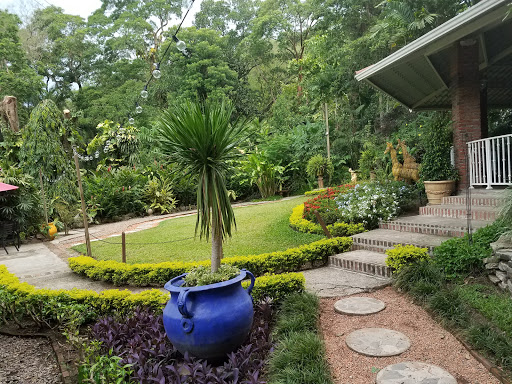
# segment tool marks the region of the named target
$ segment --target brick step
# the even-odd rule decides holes
[[[460,218],[447,218],[434,216],[420,215],[422,216],[417,215],[413,216],[406,216],[400,217],[391,221],[383,222],[379,224],[379,228],[397,231],[449,237],[463,237],[467,230],[467,220]],[[472,220],[471,225],[472,229],[477,229],[485,226],[490,223],[486,221],[480,221]]]
[[[386,255],[383,254],[365,250],[357,250],[331,256],[329,258],[328,264],[330,267],[339,268],[369,275],[384,277],[390,277],[391,275],[392,269],[385,264]]]
[[[498,207],[505,201],[505,197],[488,197],[484,195],[480,194],[475,195],[471,194],[471,198],[470,199],[472,207]],[[465,195],[460,195],[456,196],[443,197],[443,205],[457,205],[466,206],[467,199]]]
[[[428,249],[429,253],[432,253],[433,249],[441,244],[441,242],[447,239],[439,236],[417,233],[403,232],[385,229],[376,229],[371,231],[362,233],[352,236],[353,240],[352,250],[367,250],[382,253],[398,244],[408,245],[408,244]]]
[[[421,207],[419,211],[420,215],[424,215],[451,218],[456,218],[467,219],[467,211],[466,206],[460,205],[446,205],[442,204],[440,205],[432,205]],[[499,210],[495,207],[471,207],[471,216],[472,220],[485,221],[492,221],[496,220]]]

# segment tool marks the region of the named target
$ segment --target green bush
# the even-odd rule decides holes
[[[318,299],[313,295],[305,293],[290,295],[284,300],[277,318],[276,327],[274,331],[274,339],[276,343],[276,348],[270,356],[268,382],[270,384],[328,384],[332,383],[325,357],[324,345],[317,331],[318,307]]]
[[[399,271],[405,266],[416,262],[430,259],[427,248],[421,248],[411,245],[407,245],[397,244],[393,249],[389,249],[385,252],[387,256],[385,260],[386,265],[392,268],[396,271]]]
[[[300,232],[318,234],[324,235],[322,227],[318,224],[303,218],[304,204],[301,204],[293,209],[292,213],[289,219],[290,227]],[[364,227],[361,223],[355,224],[350,224],[338,222],[331,225],[327,225],[327,227],[332,236],[337,237],[351,236],[365,231]]]
[[[69,321],[78,321],[81,325],[100,316],[125,314],[137,307],[149,307],[159,311],[168,300],[169,296],[156,289],[147,290],[140,293],[134,294],[127,290],[106,290],[100,293],[93,291],[80,289],[62,290],[38,289],[26,283],[20,283],[17,277],[9,272],[4,265],[0,265],[0,322],[14,321],[20,325],[22,320],[28,317],[35,321],[38,326],[46,326],[53,327],[64,325]],[[278,302],[292,293],[303,292],[305,288],[305,277],[299,273],[287,273],[276,275],[268,275],[257,278],[253,290],[252,295],[255,301],[268,297]],[[242,285],[246,287],[251,283],[245,280]]]
[[[230,280],[230,279],[234,278],[240,274],[240,270],[234,266],[224,264],[220,266],[216,272],[212,272],[208,266],[199,266],[194,268],[186,275],[185,279],[185,286],[189,287],[202,286],[216,283]]]
[[[84,194],[86,198],[88,207],[97,211],[97,218],[110,219],[128,214],[141,214],[145,211],[144,193],[147,181],[147,178],[138,171],[130,167],[113,168],[109,167],[108,169],[87,174],[84,178]]]
[[[477,230],[473,235],[471,245],[466,234],[463,238],[453,238],[443,242],[442,244],[434,249],[434,261],[442,267],[446,274],[447,278],[455,278],[464,277],[470,274],[478,273],[483,271],[484,267],[482,260],[491,255],[492,251],[490,244],[498,239],[499,237],[506,229],[501,222],[497,221],[492,224]]]
[[[126,264],[114,261],[98,261],[89,257],[81,256],[68,259],[69,266],[74,272],[88,277],[95,280],[102,280],[111,282],[117,285],[127,284],[137,286],[162,286],[172,278],[189,271],[195,266],[208,266],[210,261],[194,262],[166,262],[154,264],[149,263],[141,264]],[[223,263],[250,270],[256,277],[264,274],[297,271],[309,264],[314,265],[326,263],[328,256],[348,251],[352,244],[352,239],[347,237],[320,240],[309,244],[279,252],[267,253],[258,255],[238,256],[221,259]]]
[[[413,298],[420,301],[424,301],[441,289],[445,281],[445,278],[443,273],[439,266],[427,260],[421,260],[412,264],[406,265],[395,274],[393,283],[395,287],[406,292],[410,293]]]

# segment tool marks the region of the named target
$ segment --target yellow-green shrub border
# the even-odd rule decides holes
[[[301,204],[293,209],[289,219],[290,227],[300,232],[318,234],[324,234],[322,227],[318,224],[303,218],[304,204]],[[360,224],[335,223],[331,225],[327,225],[329,232],[334,236],[350,236],[358,233],[365,232],[364,226]]]
[[[211,261],[191,262],[173,262],[134,264],[126,264],[115,261],[101,261],[85,256],[81,256],[68,259],[69,265],[74,272],[92,279],[111,282],[117,285],[150,286],[161,286],[170,279],[186,272],[198,265],[209,265]],[[222,259],[222,263],[232,265],[249,270],[256,276],[267,274],[274,274],[297,271],[309,267],[326,264],[328,257],[334,254],[348,251],[352,244],[352,239],[347,237],[340,237],[331,239],[325,239],[283,251],[254,255],[229,257]]]
[[[86,306],[98,316],[116,313],[123,313],[135,307],[151,307],[160,311],[169,298],[169,294],[165,294],[156,289],[150,289],[136,294],[126,290],[111,289],[98,293],[92,290],[78,289],[67,290],[61,289],[39,289],[27,283],[21,283],[17,277],[8,271],[5,265],[0,265],[0,322],[11,320],[15,317],[29,316],[29,312],[39,318],[50,317],[58,319],[59,313],[48,313],[47,305],[56,301],[63,305],[82,304]],[[257,278],[252,293],[253,299],[257,301],[268,296],[274,300],[280,300],[289,294],[296,292],[301,292],[305,290],[305,277],[299,273],[285,273],[285,274],[261,276]],[[246,281],[242,283],[246,288],[250,281]]]

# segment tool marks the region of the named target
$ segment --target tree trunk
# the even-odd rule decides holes
[[[212,244],[211,267],[211,272],[215,272],[219,269],[220,265],[220,261],[222,257],[222,235],[220,229],[220,225],[217,223],[212,223]]]
[[[320,189],[324,188],[323,177],[324,176],[318,176],[318,184]]]
[[[16,97],[12,96],[5,96],[1,103],[0,114],[3,118],[12,131],[15,132],[19,131],[19,123],[17,109],[17,101]]]

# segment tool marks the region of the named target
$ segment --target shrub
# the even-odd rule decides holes
[[[445,278],[441,269],[438,265],[427,260],[421,260],[416,263],[405,265],[394,276],[394,286],[401,290],[408,292],[417,300],[424,301],[438,291],[445,282]]]
[[[270,324],[273,311],[268,301],[257,305],[255,316],[249,339],[239,349],[228,355],[227,361],[222,365],[218,366],[210,364],[204,360],[194,358],[187,355],[183,359],[166,336],[161,315],[148,310],[137,309],[130,317],[119,319],[108,317],[100,320],[91,328],[91,333],[96,342],[100,340],[103,357],[112,354],[119,356],[119,364],[132,367],[131,379],[140,383],[164,382],[169,383],[197,384],[216,383],[220,384],[235,383],[264,383],[260,373],[266,361],[266,357],[272,346],[270,335]]]
[[[329,176],[331,176],[334,170],[334,168],[330,160],[325,158],[321,155],[315,155],[309,159],[306,169],[307,174],[311,177],[322,177],[326,174]]]
[[[0,318],[4,321],[12,321],[19,322],[25,317],[31,318],[39,326],[43,325],[53,327],[63,324],[79,312],[84,316],[83,322],[90,321],[92,317],[115,313],[123,314],[137,306],[144,306],[159,309],[168,300],[168,296],[155,289],[147,290],[140,293],[134,294],[127,290],[106,290],[100,293],[94,291],[78,289],[64,290],[38,289],[26,283],[20,283],[17,277],[9,272],[4,265],[0,265]]]
[[[375,228],[382,221],[387,221],[398,215],[405,207],[409,205],[412,198],[414,189],[403,183],[394,182],[390,183],[375,183],[357,184],[354,189],[347,192],[336,197],[339,215],[342,221],[353,223],[363,223],[366,229]]]
[[[443,242],[442,244],[434,249],[434,261],[443,268],[448,278],[457,278],[466,276],[469,274],[482,272],[484,268],[482,260],[491,255],[492,251],[490,244],[498,239],[499,237],[506,229],[501,222],[497,221],[492,224],[476,230],[472,238],[471,245],[466,234],[463,238],[453,238]]]
[[[207,266],[199,266],[194,268],[186,275],[185,279],[185,286],[191,287],[207,285],[230,280],[230,279],[234,278],[240,274],[240,270],[234,266],[223,264],[216,272],[212,272]]]
[[[397,244],[393,249],[389,249],[385,252],[387,256],[385,261],[386,265],[392,268],[396,271],[400,271],[402,267],[409,264],[414,263],[418,261],[429,260],[430,258],[427,248],[421,248],[411,245],[407,245]]]
[[[292,213],[289,219],[290,226],[294,229],[300,232],[318,234],[324,235],[322,227],[318,224],[303,218],[304,205],[301,204],[293,209]],[[363,224],[350,224],[338,222],[331,225],[327,225],[327,227],[332,236],[337,237],[351,236],[365,231]]]
[[[135,169],[129,167],[113,168],[110,167],[106,170],[98,171],[88,174],[84,179],[84,193],[89,207],[96,207],[98,218],[109,219],[128,214],[142,214],[145,208],[145,204],[143,199],[147,178]]]
[[[177,201],[174,197],[171,187],[171,183],[165,178],[161,179],[154,177],[149,179],[145,189],[145,197],[148,202],[149,208],[151,208],[154,212],[163,214],[171,212],[176,206]]]
[[[326,224],[332,224],[338,221],[342,221],[339,215],[338,207],[334,199],[340,194],[342,194],[352,189],[352,185],[346,184],[348,185],[341,185],[335,188],[327,188],[324,193],[320,194],[313,198],[308,200],[304,203],[304,210],[303,215],[305,219],[315,222],[318,222],[314,212],[316,209]]]
[[[126,264],[114,261],[98,261],[89,257],[81,256],[68,259],[69,266],[74,272],[96,280],[102,280],[111,282],[117,285],[128,284],[138,286],[145,286],[152,285],[161,286],[172,278],[189,271],[195,266],[208,266],[210,261],[194,262],[166,262],[154,264],[149,263],[143,264]],[[221,259],[223,263],[250,270],[255,276],[271,273],[280,273],[300,270],[308,263],[312,265],[326,264],[328,256],[348,251],[352,244],[352,239],[347,237],[338,237],[340,238],[326,239],[322,240],[280,252],[267,253],[258,255],[238,256]]]

